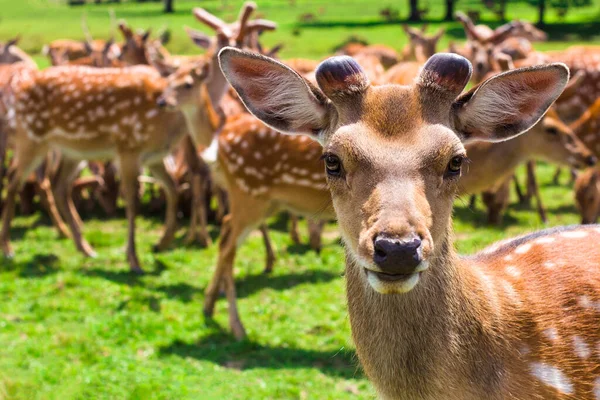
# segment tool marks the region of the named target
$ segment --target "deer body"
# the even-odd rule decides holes
[[[560,121],[556,112],[551,109],[540,121],[526,133],[510,140],[498,143],[480,142],[465,145],[470,162],[460,181],[460,194],[467,194],[479,193],[485,190],[495,190],[497,185],[502,185],[504,181],[512,176],[516,167],[532,159],[538,159],[575,168],[582,168],[595,164],[596,159],[586,146],[565,124]]]
[[[186,132],[185,118],[179,113],[170,113],[159,109],[155,104],[167,82],[151,67],[133,67],[121,69],[100,69],[85,67],[55,67],[42,71],[35,71],[21,74],[13,83],[11,105],[15,112],[15,144],[16,172],[10,183],[5,208],[3,212],[2,247],[6,255],[11,253],[8,237],[14,202],[14,193],[51,147],[60,150],[64,158],[56,179],[57,204],[62,214],[66,216],[78,249],[87,255],[94,255],[93,250],[81,235],[81,222],[68,194],[70,183],[77,174],[80,160],[118,159],[129,219],[128,258],[132,271],[141,271],[135,250],[134,231],[134,210],[137,193],[137,180],[141,165],[147,165],[153,174],[164,186],[167,197],[167,219],[165,232],[157,248],[164,249],[172,241],[176,226],[176,191],[170,175],[166,172],[163,159],[179,141]],[[51,203],[50,209],[56,211]]]
[[[451,229],[453,199],[458,191],[466,152],[463,144],[471,140],[502,141],[517,136],[536,124],[564,89],[568,80],[568,69],[561,64],[511,71],[496,76],[461,95],[473,72],[469,61],[456,55],[436,54],[428,60],[413,86],[371,86],[359,65],[347,56],[325,60],[316,71],[318,89],[281,63],[227,48],[220,55],[222,69],[250,111],[271,126],[289,134],[310,133],[322,143],[328,184],[346,251],[347,298],[351,326],[359,360],[381,397],[388,399],[576,399],[595,400],[600,389],[598,344],[600,340],[598,304],[600,293],[599,248],[590,249],[589,243],[600,239],[600,228],[574,228],[540,233],[493,246],[475,257],[460,258],[454,253]],[[502,107],[498,107],[497,98],[508,91]]]
[[[599,389],[598,381],[580,378],[585,374],[597,378],[600,359],[597,346],[600,335],[598,331],[598,316],[600,280],[596,271],[587,260],[600,258],[598,246],[586,253],[576,252],[581,239],[596,241],[600,239],[600,227],[586,228],[575,227],[541,232],[489,248],[470,258],[459,259],[449,245],[430,267],[433,272],[423,284],[400,298],[374,296],[357,275],[363,272],[358,268],[347,267],[347,296],[353,335],[363,367],[384,398],[417,399],[595,399]],[[557,282],[567,282],[574,287],[584,287],[578,296],[570,296],[564,293]],[[518,268],[526,262],[528,268]]]

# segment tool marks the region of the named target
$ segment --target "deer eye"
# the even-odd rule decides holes
[[[454,156],[450,161],[447,166],[445,177],[450,178],[460,176],[462,166],[463,162],[465,159],[465,157],[461,155],[457,156]]]
[[[342,170],[341,162],[338,156],[330,153],[327,153],[322,156],[323,161],[324,159],[327,174],[331,177],[337,177],[341,176]]]

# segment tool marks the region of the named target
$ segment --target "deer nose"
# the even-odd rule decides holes
[[[412,235],[408,238],[399,239],[382,235],[378,235],[374,241],[374,253],[373,260],[378,267],[385,273],[394,274],[412,274],[417,266],[422,262],[422,257],[420,249],[421,241],[416,235]]]
[[[167,106],[167,102],[165,98],[161,96],[161,97],[158,98],[156,102],[159,107],[162,108],[166,107]]]
[[[595,166],[597,162],[598,161],[596,157],[592,155],[591,155],[586,158],[586,162],[588,166]]]
[[[483,62],[478,62],[476,65],[476,67],[478,71],[482,71],[484,69],[484,65]]]

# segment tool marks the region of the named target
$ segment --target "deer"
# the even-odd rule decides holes
[[[207,288],[203,311],[209,317],[213,315],[220,288],[224,287],[227,295],[230,327],[234,336],[240,340],[247,335],[237,310],[233,269],[237,249],[253,229],[261,227],[266,219],[278,211],[287,211],[317,220],[333,218],[329,193],[326,189],[319,145],[310,138],[285,136],[266,126],[247,112],[228,117],[218,136],[207,135],[203,139],[197,138],[198,142],[211,141],[211,146],[203,153],[203,157],[211,168],[212,175],[219,186],[225,188],[229,202],[229,213],[222,219],[217,265],[210,284]],[[158,101],[164,107],[181,110],[187,119],[190,131],[196,124],[191,110],[197,109],[202,82],[195,80],[196,89],[190,92],[185,89],[185,83],[195,78],[184,71],[178,71],[173,76]],[[274,256],[268,236],[262,228],[267,251],[266,274],[273,269]],[[318,247],[322,223],[312,221],[309,226],[313,246]]]
[[[471,257],[459,257],[452,243],[452,209],[467,154],[463,144],[471,140],[502,141],[521,134],[537,122],[568,83],[569,71],[565,65],[558,63],[510,71],[497,75],[462,94],[473,70],[469,61],[459,55],[438,53],[428,60],[414,85],[370,86],[359,65],[348,57],[327,58],[317,69],[317,88],[282,63],[228,47],[220,52],[221,68],[250,111],[269,126],[289,134],[310,134],[322,144],[327,182],[345,246],[345,280],[350,326],[360,364],[382,399],[596,399],[598,390],[598,302],[600,298],[600,248],[588,244],[600,239],[600,227],[569,227],[543,231],[498,243]]]
[[[124,67],[129,65],[119,60],[113,54],[114,39],[110,39],[99,49],[91,48],[86,56],[72,60],[70,60],[67,54],[63,51],[52,48],[47,49],[47,55],[50,60],[52,66],[69,65],[89,66],[98,68],[113,67]]]
[[[437,44],[444,34],[446,29],[441,28],[437,33],[431,36],[425,35],[427,24],[425,24],[419,29],[412,28],[405,24],[402,26],[409,39],[409,43],[405,47],[402,53],[403,55],[403,61],[416,61],[423,63],[432,55],[436,53]]]
[[[205,39],[212,44],[210,62],[182,67],[196,82],[204,82],[203,98],[194,115],[195,126],[188,132],[185,115],[160,106],[159,97],[169,83],[157,69],[145,66],[98,69],[78,67],[59,67],[22,76],[13,91],[15,97],[11,103],[16,115],[16,171],[9,184],[6,206],[3,212],[3,224],[0,240],[5,256],[12,253],[8,238],[14,203],[14,192],[22,183],[23,176],[39,162],[40,154],[45,154],[50,147],[59,149],[65,158],[56,177],[57,207],[66,217],[77,248],[86,256],[94,256],[95,252],[81,234],[81,221],[67,192],[82,158],[114,158],[118,160],[129,228],[127,254],[130,270],[134,273],[142,273],[135,246],[135,208],[139,170],[142,165],[147,166],[154,177],[163,185],[167,199],[165,230],[161,239],[154,248],[157,252],[165,250],[173,240],[176,228],[177,191],[171,176],[166,169],[163,160],[187,133],[195,140],[204,137],[199,132],[212,132],[220,117],[214,104],[218,104],[227,87],[226,81],[216,66],[216,55],[221,47],[237,43],[239,30],[245,27],[242,22],[234,32],[221,27],[215,40]],[[28,111],[32,104],[37,104],[33,111],[40,115],[34,124]],[[202,14],[205,10],[195,9],[195,14]],[[112,106],[109,110],[103,108],[107,102]],[[191,90],[193,85],[189,81],[185,84]],[[59,102],[57,107],[52,101]],[[134,113],[128,107],[134,107]]]
[[[508,204],[510,181],[514,179],[514,171],[519,164],[527,163],[528,181],[528,193],[537,198],[538,212],[543,222],[546,222],[546,216],[539,193],[532,159],[542,160],[560,165],[566,165],[576,169],[582,169],[596,164],[597,158],[576,135],[573,129],[562,121],[553,106],[528,132],[513,139],[498,143],[480,142],[470,143],[465,146],[470,160],[469,167],[462,176],[460,194],[472,194],[483,192],[483,200],[488,209],[488,223],[499,225],[502,221],[502,215]],[[505,72],[514,69],[513,61],[508,55],[495,54],[496,61]],[[559,98],[567,96],[581,83],[579,77],[572,77]],[[521,190],[515,179],[518,194]],[[487,79],[495,74],[490,73]]]
[[[590,168],[578,175],[575,182],[574,189],[576,205],[581,215],[581,224],[595,224],[600,214],[600,170],[597,168]]]
[[[502,220],[502,215],[508,203],[508,186],[512,179],[516,167],[532,159],[537,159],[578,169],[582,169],[596,164],[597,158],[575,134],[567,125],[562,122],[555,110],[551,109],[526,133],[515,138],[497,143],[483,142],[470,143],[465,146],[470,161],[468,167],[461,178],[459,194],[472,194],[484,192],[484,202],[488,207],[488,222],[492,224],[500,224]],[[496,193],[496,198],[492,199],[491,193]],[[541,215],[545,215],[542,208]],[[537,184],[535,189],[537,193]]]
[[[0,234],[0,245],[5,256],[13,256],[9,240],[10,225],[14,209],[14,196],[28,175],[41,161],[50,149],[61,150],[62,160],[56,179],[55,196],[49,196],[51,214],[62,213],[66,218],[77,249],[86,256],[92,257],[96,254],[81,233],[81,222],[69,193],[70,184],[77,174],[83,159],[118,159],[128,222],[127,258],[132,272],[142,273],[135,246],[135,210],[139,170],[146,165],[153,175],[164,187],[167,199],[165,230],[154,250],[164,251],[173,240],[176,227],[176,188],[162,160],[186,133],[185,121],[181,113],[169,113],[156,107],[156,101],[166,84],[166,80],[152,67],[109,68],[103,69],[67,66],[20,74],[11,84],[13,94],[9,104],[14,113],[15,135],[15,171],[10,180],[2,216],[2,230]],[[210,79],[208,65],[194,66],[194,73],[202,80]]]
[[[391,83],[403,85],[410,84],[418,74],[424,62],[436,52],[436,47],[438,42],[445,32],[442,28],[434,36],[425,36],[424,32],[426,27],[424,24],[420,31],[403,24],[403,28],[409,37],[409,43],[403,52],[405,60],[394,65],[386,71],[379,81],[382,83]],[[413,62],[411,59],[417,59]]]
[[[16,63],[21,62],[31,68],[37,68],[37,65],[33,59],[29,55],[16,46],[21,38],[18,36],[9,40],[2,45],[0,43],[0,64],[12,64]]]

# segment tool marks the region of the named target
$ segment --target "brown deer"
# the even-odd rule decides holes
[[[21,74],[12,83],[12,98],[9,103],[14,112],[15,134],[15,172],[10,181],[2,217],[3,224],[0,239],[4,255],[12,254],[9,239],[10,224],[14,208],[14,195],[25,179],[51,148],[60,150],[63,158],[56,180],[56,204],[67,220],[77,247],[84,255],[93,256],[94,251],[81,234],[81,221],[69,195],[70,186],[82,159],[118,159],[129,227],[127,256],[132,272],[142,272],[135,248],[135,209],[139,169],[144,165],[148,167],[155,178],[164,185],[167,199],[165,232],[155,249],[165,250],[173,239],[176,226],[176,188],[162,160],[187,132],[182,113],[171,113],[157,108],[156,101],[168,83],[153,67],[141,67],[97,69],[86,67],[55,67],[42,71],[33,71]],[[199,80],[210,79],[208,65],[191,69]],[[52,197],[49,208],[54,209]]]
[[[285,210],[316,219],[331,218],[333,214],[330,205],[330,196],[326,188],[322,162],[319,158],[320,146],[310,138],[285,136],[266,126],[248,113],[230,116],[218,137],[204,155],[218,184],[226,189],[229,202],[229,212],[223,219],[219,243],[219,255],[215,272],[206,293],[204,311],[206,315],[212,316],[221,285],[225,288],[229,305],[229,318],[232,331],[237,338],[245,337],[245,331],[237,311],[233,269],[236,251],[251,231],[261,226],[267,217],[280,210]],[[176,72],[161,98],[161,105],[180,108],[188,119],[190,130],[196,124],[191,113],[184,110],[197,108],[198,96],[189,96],[184,84],[194,77],[188,74]],[[267,249],[267,266],[264,272],[268,272],[273,268],[274,255],[270,247],[268,236],[263,232]],[[313,233],[322,226],[318,223],[311,223],[309,227]],[[212,140],[212,134],[197,141]],[[310,237],[317,241],[318,235],[314,234]]]
[[[425,34],[427,25],[425,24],[419,29],[412,28],[405,24],[404,23],[403,28],[409,39],[409,43],[405,47],[402,53],[403,55],[403,61],[416,61],[423,63],[436,52],[437,44],[444,34],[446,29],[440,29],[435,35],[429,36]]]
[[[380,396],[387,399],[597,399],[600,331],[598,327],[600,296],[600,248],[589,244],[600,239],[600,227],[573,227],[545,231],[500,243],[470,258],[459,257],[454,250],[452,235],[452,209],[466,152],[462,143],[471,140],[502,141],[517,135],[536,123],[565,87],[570,72],[562,63],[506,72],[461,95],[470,78],[471,64],[458,55],[436,54],[427,63],[413,86],[370,86],[359,66],[349,57],[337,57],[324,61],[317,70],[318,89],[284,65],[263,57],[227,48],[220,55],[222,69],[251,112],[276,129],[294,134],[310,134],[322,141],[328,184],[346,248],[346,282],[350,324],[359,360]]]
[[[86,56],[72,60],[70,60],[67,54],[63,51],[51,48],[46,51],[52,66],[69,65],[90,66],[99,68],[114,67],[126,67],[128,64],[118,60],[111,49],[114,45],[114,40],[111,39],[106,42],[102,48],[98,49],[91,48],[89,52]]]
[[[577,207],[581,215],[581,224],[594,224],[600,215],[600,170],[597,168],[590,168],[577,176],[575,183],[575,198]]]
[[[11,64],[21,62],[25,64],[30,68],[37,68],[37,65],[33,59],[29,55],[19,48],[18,49],[17,44],[20,39],[19,35],[3,44],[0,44],[0,64]]]

